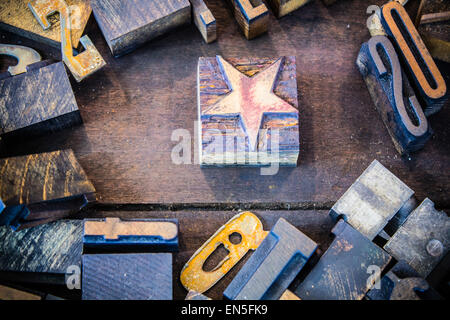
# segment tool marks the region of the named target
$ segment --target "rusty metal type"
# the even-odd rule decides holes
[[[421,300],[417,293],[418,291],[423,292],[427,291],[430,287],[426,280],[419,278],[406,278],[398,281],[398,282],[393,289],[391,295],[390,300]]]
[[[11,56],[18,60],[18,64],[14,66],[9,66],[8,71],[10,74],[12,76],[27,72],[27,66],[37,62],[41,61],[41,55],[36,51],[34,49],[18,45],[4,44],[0,44],[0,54]]]
[[[221,279],[224,275],[228,273],[239,260],[242,259],[249,250],[255,250],[267,235],[267,231],[264,231],[261,221],[251,212],[244,212],[235,216],[223,226],[198,249],[182,269],[180,279],[182,284],[188,291],[193,290],[199,293],[205,292]],[[222,243],[229,252],[228,256],[223,259],[214,270],[207,272],[203,270],[203,266],[206,260]],[[238,233],[242,239],[240,243],[234,245],[229,238],[233,233]]]
[[[123,220],[119,218],[106,218],[104,219],[86,219],[84,222],[84,227],[83,242],[85,247],[98,248],[102,249],[123,251],[132,250],[138,246],[141,252],[144,249],[159,251],[176,251],[178,248],[178,225],[177,220],[170,219],[143,219]]]
[[[63,60],[78,83],[88,76],[94,73],[106,65],[106,63],[90,39],[87,35],[83,36],[80,41],[85,50],[76,56],[73,55],[71,35],[71,22],[69,8],[64,0],[34,0],[29,3],[29,7],[43,28],[45,30],[49,29],[51,25],[47,18],[50,15],[59,11],[61,23],[61,48]]]
[[[441,109],[446,99],[447,87],[444,79],[407,12],[401,4],[395,1],[391,1],[384,5],[381,10],[381,19],[384,28],[395,42],[399,51],[404,59],[415,82],[419,92],[426,104],[424,111],[426,116],[436,113]],[[419,58],[418,60],[413,52],[416,52]]]

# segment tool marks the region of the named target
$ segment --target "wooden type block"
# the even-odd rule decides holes
[[[50,19],[52,27],[47,30],[43,30],[38,21],[36,20],[28,6],[29,0],[2,0],[0,3],[0,29],[8,31],[30,39],[50,45],[56,48],[60,48],[61,44],[61,36],[59,15],[52,15]],[[65,0],[70,7],[72,19],[71,37],[73,48],[77,48],[90,16],[91,12],[90,0]]]
[[[147,253],[145,254],[107,254],[83,255],[82,262],[83,267],[82,278],[82,300],[172,300],[172,255],[168,253]]]
[[[396,259],[408,263],[421,277],[426,278],[436,266],[446,255],[449,251],[450,247],[450,219],[445,212],[436,210],[432,201],[426,198],[408,217],[408,218],[386,244],[383,248]]]
[[[397,150],[402,156],[418,150],[422,148],[430,138],[432,134],[431,128],[419,102],[416,97],[409,81],[402,70],[398,57],[393,46],[387,37],[383,36],[376,36],[371,38],[368,42],[363,44],[357,59],[357,65],[365,81],[374,103],[386,127]]]
[[[15,273],[15,281],[47,282],[46,274],[49,278],[54,275],[52,282],[55,281],[59,284],[65,284],[65,276],[71,266],[81,267],[82,241],[82,221],[78,220],[62,220],[19,231],[14,231],[7,227],[0,227],[0,272]],[[33,280],[25,275],[37,275]],[[8,274],[8,280],[13,280]]]
[[[76,125],[81,123],[82,121],[72,88],[64,66],[62,62],[46,65],[44,61],[36,64],[29,66],[27,72],[0,80],[0,134],[3,139],[41,135],[53,132]]]
[[[371,164],[335,204],[330,211],[330,215],[336,220],[340,217],[344,218],[348,224],[370,240],[374,239],[402,208],[408,205],[413,196],[414,192],[379,162],[375,159]]]
[[[116,57],[127,53],[146,42],[165,33],[169,30],[191,22],[191,8],[188,0],[155,0],[151,1],[143,0],[92,0],[91,3],[94,15],[111,50],[112,54]]]
[[[214,58],[200,57],[198,67],[198,108],[200,144],[200,162],[202,166],[261,166],[269,164],[277,164],[285,166],[296,166],[299,153],[299,122],[295,57],[282,57],[278,59],[258,59],[254,58],[225,60],[221,56]]]
[[[317,244],[281,217],[276,224],[229,285],[224,292],[224,297],[233,300],[278,300],[285,292],[291,283],[317,248]]]
[[[208,8],[203,0],[190,0],[192,8],[192,16],[195,24],[199,30],[202,36],[206,43],[214,42],[217,38],[217,25],[216,20],[212,13]]]
[[[64,217],[81,209],[90,201],[95,199],[95,190],[82,168],[77,161],[72,150],[62,150],[53,152],[0,159],[0,198],[7,207],[0,214],[0,225],[6,225],[15,229],[34,226]]]
[[[235,18],[239,25],[243,33],[248,40],[252,39],[268,31],[269,17],[269,12],[267,8],[262,0],[228,0]]]
[[[268,1],[271,6],[273,10],[275,15],[279,18],[288,14],[298,9],[304,5],[310,2],[312,0],[270,0]]]
[[[129,251],[138,249],[139,252],[151,250],[152,251],[178,251],[178,220],[174,219],[141,219],[123,220],[119,218],[106,218],[104,219],[85,219],[84,224],[83,243],[86,248],[93,248],[103,250]]]
[[[424,110],[425,115],[428,116],[439,111],[448,99],[447,88],[445,81],[441,73],[424,43],[419,34],[411,19],[403,6],[396,1],[392,1],[385,4],[381,9],[381,22],[388,35],[392,38],[398,52],[403,59],[403,62],[406,67],[405,69],[413,80],[413,82],[421,100]]]
[[[330,246],[304,280],[293,292],[302,300],[358,300],[362,299],[378,278],[372,277],[373,273],[379,271],[378,276],[380,275],[390,262],[391,258],[388,254],[344,221],[340,220],[332,230],[333,233],[336,237]]]

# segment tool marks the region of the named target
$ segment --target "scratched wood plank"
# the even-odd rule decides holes
[[[68,130],[48,138],[37,138],[0,150],[0,157],[67,148],[72,148],[88,176],[95,186],[101,203],[146,204],[170,207],[197,205],[215,207],[263,206],[267,208],[303,208],[312,206],[330,208],[374,159],[378,160],[415,191],[417,198],[421,200],[428,196],[439,208],[450,207],[449,178],[450,170],[450,109],[447,104],[438,115],[430,118],[430,124],[436,134],[422,150],[406,159],[399,157],[385,128],[355,63],[361,44],[369,39],[366,23],[366,5],[365,1],[349,0],[336,2],[332,7],[326,7],[319,1],[314,1],[280,20],[270,17],[271,28],[268,33],[250,42],[245,39],[226,5],[219,0],[207,2],[218,23],[218,42],[206,45],[194,25],[174,32],[119,59],[114,59],[107,54],[108,48],[95,24],[89,26],[88,32],[109,66],[81,84],[74,84],[74,91],[85,125]],[[300,120],[300,156],[297,168],[281,168],[276,176],[261,176],[258,168],[214,168],[200,169],[198,164],[176,164],[171,161],[171,151],[180,141],[171,141],[173,130],[184,129],[195,139],[195,121],[197,117],[196,70],[199,56],[214,56],[220,53],[224,58],[296,55]],[[19,38],[5,34],[5,42],[16,42]],[[448,66],[440,64],[441,72],[449,78]],[[194,141],[189,159],[194,159]],[[371,4],[382,5],[386,1],[378,0]],[[24,44],[31,44],[20,37]]]
[[[119,56],[128,52],[147,41],[152,39],[174,28],[190,22],[191,12],[190,4],[188,0],[155,0],[151,1],[143,0],[130,0],[126,1],[118,0],[92,0],[91,3],[95,17],[114,56]]]
[[[160,218],[167,219],[178,219],[179,223],[179,251],[173,254],[173,295],[174,299],[181,300],[185,299],[187,292],[179,280],[181,271],[184,265],[199,247],[214,234],[217,230],[237,213],[236,211],[199,211],[195,210],[189,211],[115,211],[105,211],[89,209],[74,216],[78,218],[101,218],[114,216],[126,219]],[[275,211],[256,210],[251,211],[258,216],[263,224],[265,230],[271,230],[281,216],[318,244],[321,252],[325,251],[332,240],[330,233],[334,223],[326,211]],[[233,269],[215,285],[204,294],[213,299],[222,299],[222,293],[251,255],[249,252]],[[224,256],[219,255],[214,255],[212,259],[208,264],[212,269]]]
[[[42,66],[19,75],[0,80],[0,134],[4,139],[16,138],[20,136],[42,135],[47,133],[51,133],[75,125],[80,124],[82,121],[72,88],[64,66],[62,62]]]
[[[46,282],[46,275],[51,276],[55,276],[52,281],[61,284],[65,284],[65,274],[70,266],[81,266],[82,240],[82,220],[61,220],[32,228],[15,232],[8,227],[0,227],[0,240],[2,244],[0,248],[0,279],[20,281]],[[28,275],[35,275],[33,281]]]
[[[36,41],[40,41],[57,48],[61,47],[61,36],[59,15],[52,15],[49,19],[51,26],[48,30],[44,30],[32,13],[28,6],[28,0],[2,0],[0,3],[0,29],[8,31],[27,37]],[[72,16],[71,22],[72,24],[72,43],[74,48],[78,47],[80,39],[88,22],[91,13],[90,0],[65,0],[70,7]]]

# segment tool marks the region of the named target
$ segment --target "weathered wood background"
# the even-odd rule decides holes
[[[103,217],[107,216],[176,218],[180,220],[180,253],[174,255],[174,277],[178,277],[183,265],[200,245],[234,214],[230,209],[249,208],[261,217],[267,231],[281,215],[325,248],[331,243],[329,233],[333,225],[326,215],[327,211],[372,161],[377,159],[413,189],[420,200],[428,196],[441,209],[450,209],[449,179],[450,175],[450,109],[448,103],[440,113],[429,120],[435,135],[422,150],[407,160],[399,157],[376,109],[355,63],[361,44],[369,39],[366,23],[366,7],[371,4],[382,5],[385,1],[342,0],[329,7],[316,0],[278,21],[271,15],[269,33],[248,42],[243,36],[227,5],[221,0],[206,1],[217,20],[218,42],[207,45],[194,25],[180,29],[149,43],[130,54],[117,59],[112,57],[95,21],[91,18],[86,31],[107,62],[106,67],[81,83],[72,82],[84,125],[47,137],[26,140],[19,144],[1,146],[0,157],[72,148],[98,193],[99,204],[82,213],[79,217]],[[171,141],[172,132],[177,129],[188,129],[194,141],[194,122],[197,116],[196,69],[199,56],[214,56],[220,54],[226,58],[243,56],[268,57],[295,55],[297,59],[301,152],[297,168],[281,168],[276,176],[261,176],[259,169],[226,168],[200,169],[198,164],[175,165],[171,160],[171,150],[178,142]],[[0,41],[8,43],[19,43],[33,47],[46,57],[58,57],[60,51],[3,32]],[[206,295],[218,299],[241,264]],[[186,292],[175,278],[174,283],[174,298],[182,299]],[[12,60],[1,57],[0,64],[3,72]],[[449,79],[448,66],[441,66],[444,74]],[[415,10],[415,1],[410,1],[409,10]]]

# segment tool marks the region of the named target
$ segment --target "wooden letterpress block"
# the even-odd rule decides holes
[[[65,217],[72,213],[76,212],[86,205],[88,201],[95,200],[95,190],[82,168],[77,161],[72,150],[62,150],[53,152],[16,157],[0,159],[0,198],[7,207],[0,214],[0,225],[6,225],[15,229],[29,227]]]
[[[83,267],[82,278],[82,300],[172,300],[172,255],[168,253],[149,253],[147,254],[111,254],[83,255],[82,262]]]
[[[371,164],[335,204],[330,211],[330,215],[336,220],[341,217],[345,219],[348,224],[370,240],[374,239],[402,208],[409,206],[410,201],[414,195],[413,191],[379,162],[375,159]]]
[[[28,6],[29,0],[2,0],[0,3],[0,28],[5,30],[31,39],[37,41],[42,42],[57,48],[61,47],[61,33],[59,19],[59,15],[53,15],[50,19],[52,26],[49,30],[44,30],[34,16]],[[70,7],[72,31],[72,44],[74,48],[77,48],[91,13],[90,0],[65,0]]]
[[[231,7],[233,13],[242,31],[247,39],[252,39],[268,31],[269,16],[269,12],[267,8],[262,0],[228,0]]]
[[[254,58],[226,60],[219,56],[215,58],[209,57],[200,57],[198,67],[198,104],[200,144],[200,165],[205,166],[247,165],[254,166],[273,164],[296,166],[299,153],[299,122],[295,57],[282,57],[278,59],[258,59]]]
[[[263,228],[261,221],[252,212],[243,212],[233,217],[201,246],[184,266],[181,272],[180,280],[184,287],[189,291],[194,291],[201,294],[206,291],[219,281],[223,277],[242,259],[249,250],[255,250],[267,235]],[[229,252],[228,256],[215,268],[208,272],[204,270],[204,265],[209,257],[211,257],[220,246],[224,246]],[[235,233],[241,237],[240,242],[233,242],[232,237]]]
[[[418,102],[411,85],[402,69],[397,55],[394,48],[388,38],[384,36],[376,36],[371,38],[368,42],[363,44],[357,59],[357,65],[364,79],[376,107],[381,116],[384,123],[398,152],[403,155],[416,151],[422,148],[430,138],[432,134],[431,128],[419,102]]]
[[[294,292],[301,300],[358,300],[362,299],[378,278],[370,279],[371,274],[377,271],[379,276],[387,266],[392,258],[383,250],[350,226],[344,220],[340,220],[333,229],[332,232],[336,237],[310,273],[306,277],[304,281],[298,286]]]
[[[0,300],[18,300],[22,301],[29,300],[40,300],[43,298],[39,295],[9,287],[1,285],[0,286]]]
[[[138,46],[156,37],[161,35],[174,28],[190,22],[191,16],[191,8],[188,0],[154,0],[150,1],[144,0],[92,0],[91,4],[95,17],[110,48],[113,55],[117,57],[133,50]]]
[[[19,231],[14,231],[7,227],[0,227],[0,271],[4,272],[13,273],[6,278],[12,281],[50,282],[60,284],[65,284],[65,276],[70,266],[81,267],[82,242],[82,221],[76,220],[62,220]]]
[[[407,219],[385,245],[384,249],[395,258],[400,261],[406,261],[421,277],[426,278],[440,261],[446,256],[450,249],[450,219],[445,212],[436,210],[432,201],[426,198],[408,217]]]
[[[444,79],[407,12],[401,4],[395,1],[392,1],[385,4],[381,9],[381,21],[383,26],[387,33],[392,39],[409,75],[412,79],[421,100],[425,115],[428,116],[437,112],[441,109],[448,97],[446,84]]]
[[[190,0],[192,8],[192,14],[194,22],[197,27],[201,33],[206,43],[211,43],[217,39],[217,28],[216,19],[206,5],[203,0]]]
[[[311,1],[312,0],[269,0],[269,2],[276,16],[279,18],[288,14],[294,11]]]
[[[0,135],[4,139],[35,135],[40,135],[57,131],[81,123],[82,121],[69,79],[64,66],[62,62],[47,65],[46,62],[39,62],[28,67],[27,72],[0,80]]]
[[[273,228],[259,246],[239,272],[224,292],[224,296],[229,299],[236,300],[276,300],[280,298],[311,256],[317,250],[317,244],[281,217]]]
[[[138,249],[141,252],[145,250],[158,251],[178,251],[178,220],[143,219],[123,220],[119,218],[107,218],[105,219],[84,219],[84,226],[83,243],[86,248],[94,248],[102,250],[109,250],[126,251]]]

